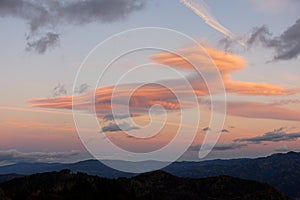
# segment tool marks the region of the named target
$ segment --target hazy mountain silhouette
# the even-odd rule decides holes
[[[165,170],[173,174],[184,177],[188,177],[199,178],[223,175],[227,175],[235,177],[259,181],[268,183],[272,185],[279,190],[284,192],[290,196],[295,197],[300,197],[300,192],[299,188],[300,184],[300,153],[292,152],[284,154],[276,154],[266,157],[254,159],[241,159],[221,160],[207,161],[198,163],[196,162],[180,162],[174,163],[163,170]]]
[[[163,170],[177,176],[193,178],[201,178],[224,175],[240,178],[254,180],[271,184],[276,188],[292,197],[300,197],[300,192],[299,188],[300,182],[300,153],[292,152],[284,154],[276,154],[266,157],[251,159],[211,160],[213,161],[193,162],[176,162],[165,168]],[[125,173],[114,170],[106,166],[95,160],[89,160],[71,164],[62,164],[56,163],[52,164],[38,163],[21,163],[8,166],[0,167],[0,174],[10,174],[13,173],[25,175],[50,171],[59,171],[63,169],[69,169],[73,172],[83,172],[92,175],[96,175],[109,178],[126,177],[132,177],[134,174]],[[12,175],[3,180],[8,180],[14,177]],[[2,180],[0,175],[0,182]]]

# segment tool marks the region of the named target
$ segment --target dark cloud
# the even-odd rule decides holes
[[[254,27],[251,32],[251,34],[248,40],[247,39],[247,44],[251,46],[256,42],[259,41],[263,43],[263,44],[268,43],[269,39],[272,35],[267,26],[265,25],[264,25],[260,27]]]
[[[211,128],[207,127],[205,128],[204,128],[201,130],[206,132],[207,131],[211,131]]]
[[[212,129],[210,127],[206,127],[202,129],[202,131],[207,132],[207,131],[211,131]],[[227,133],[230,131],[226,129],[222,129],[222,130],[217,131],[220,133]]]
[[[232,150],[239,149],[247,146],[247,144],[241,144],[233,142],[234,143],[230,143],[218,144],[212,149],[216,151],[221,151]]]
[[[230,131],[226,129],[223,129],[218,132],[225,133],[229,133]]]
[[[232,52],[232,47],[235,43],[236,42],[231,39],[227,37],[224,37],[226,38],[221,38],[223,39],[219,40],[219,44],[224,47],[224,51],[227,52]]]
[[[67,95],[67,91],[64,85],[62,84],[58,84],[58,85],[54,87],[53,92],[53,97],[63,96]]]
[[[63,1],[35,0],[0,0],[0,17],[12,17],[19,18],[27,22],[30,27],[29,35],[27,38],[28,45],[27,49],[36,51],[38,53],[45,53],[48,47],[53,47],[59,42],[59,35],[55,33],[60,27],[70,25],[82,25],[94,22],[100,22],[109,23],[118,20],[123,20],[131,13],[139,10],[145,7],[147,0],[67,0]]]
[[[119,120],[123,119],[130,118],[134,115],[131,114],[126,114],[120,115],[120,114],[118,115],[114,114],[116,115],[112,114],[108,114],[104,116],[103,119],[105,121],[110,121]]]
[[[232,143],[224,143],[216,144],[213,148],[214,151],[223,151],[239,149],[247,146],[247,144],[242,144],[234,142],[230,142]],[[201,147],[201,145],[194,145],[189,148],[189,151],[199,151]],[[207,147],[209,147],[208,145]]]
[[[250,32],[249,36],[246,42],[247,46],[250,48],[255,44],[260,43],[263,47],[275,50],[272,60],[273,61],[294,59],[298,57],[300,53],[300,18],[294,24],[286,29],[283,33],[278,36],[273,36],[273,34],[266,25],[258,27],[254,27]],[[237,44],[229,38],[224,38],[219,41],[219,45],[223,46],[226,52],[231,52],[233,46]]]
[[[100,132],[100,133],[107,132],[111,132],[128,131],[140,129],[138,128],[140,127],[132,126],[129,124],[125,122],[123,122],[118,124],[114,123],[109,123],[108,125],[104,126]]]
[[[57,46],[58,46],[59,42],[59,34],[49,32],[44,36],[43,36],[36,40],[31,41],[31,40],[29,37],[27,41],[27,46],[26,50],[29,51],[34,51],[40,54],[44,54],[48,49],[53,48]]]
[[[67,157],[68,158],[71,159],[80,155],[80,151],[56,152],[22,152],[12,149],[14,150],[10,150],[0,151],[0,160],[2,164],[9,164],[21,162],[56,162],[65,161]]]
[[[252,137],[248,138],[243,138],[234,140],[234,142],[245,142],[249,143],[260,144],[263,142],[273,142],[290,141],[294,141],[300,138],[300,132],[288,133],[285,132],[284,129],[281,128],[270,132],[265,133],[261,136]]]
[[[75,91],[76,93],[81,94],[85,93],[92,87],[86,83],[81,84],[77,89],[76,87]]]
[[[298,57],[300,53],[300,19],[298,19],[295,23],[295,24],[291,26],[280,35],[276,37],[272,37],[272,33],[270,31],[267,26],[255,27],[252,31],[250,37],[246,43],[250,46],[257,42],[261,43],[264,47],[268,48],[272,48],[274,51],[274,55],[273,59],[274,61],[279,60],[286,60],[293,59]]]

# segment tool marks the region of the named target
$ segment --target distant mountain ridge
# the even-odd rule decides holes
[[[168,200],[195,199],[211,199],[230,200],[234,199],[245,200],[259,200],[263,199],[278,200],[286,200],[290,199],[284,194],[267,184],[225,176],[214,177],[201,179],[195,179],[178,177],[162,171],[156,171],[143,174],[130,178],[108,179],[95,176],[91,176],[83,173],[71,174],[69,170],[64,170],[60,172],[51,172],[31,175],[22,178],[18,178],[0,184],[0,200],[6,200],[10,199],[15,200],[23,199],[24,200],[40,199],[47,200],[67,200],[72,199],[83,200],[106,199],[134,200],[136,199],[151,200],[170,199]]]
[[[266,157],[251,159],[240,159],[220,160],[216,160],[197,162],[176,162],[163,169],[165,171],[177,176],[193,178],[201,178],[224,175],[246,179],[255,180],[268,183],[291,196],[300,198],[300,190],[298,189],[300,184],[300,153],[294,152],[274,154]],[[14,173],[27,175],[37,173],[53,171],[59,171],[63,169],[69,169],[73,172],[84,172],[91,175],[96,175],[109,178],[127,177],[131,177],[135,174],[131,174],[114,170],[95,160],[89,160],[76,163],[69,164],[51,163],[53,164],[37,163],[22,163],[0,167],[0,174],[8,174]],[[1,180],[1,175],[0,176],[0,182]]]
[[[164,169],[170,173],[180,176],[185,177],[201,178],[214,176],[225,175],[246,179],[269,183],[269,184],[293,197],[300,198],[300,192],[299,188],[300,184],[300,153],[293,152],[289,152],[285,154],[274,154],[270,156],[260,158],[252,159],[239,159],[223,160],[205,161],[200,164],[187,162],[176,162]]]

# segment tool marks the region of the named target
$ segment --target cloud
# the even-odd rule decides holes
[[[278,147],[275,149],[275,151],[280,152],[289,152],[290,150],[290,149],[287,145],[283,145]]]
[[[247,144],[241,144],[234,142],[230,142],[232,143],[219,143],[217,144],[213,147],[213,151],[223,151],[239,149],[247,146]],[[199,151],[201,147],[201,145],[194,145],[189,148],[189,151]],[[207,146],[210,150],[211,148],[210,149],[207,143]]]
[[[118,124],[114,123],[110,122],[112,123],[110,123],[106,126],[102,127],[102,131],[101,129],[100,133],[107,132],[111,132],[128,131],[140,129],[138,128],[140,127],[132,126],[129,124],[125,122],[122,122]]]
[[[276,37],[272,37],[272,33],[270,31],[267,26],[255,27],[252,31],[247,43],[250,46],[257,42],[262,44],[264,47],[273,49],[274,51],[274,55],[273,59],[274,61],[281,60],[287,60],[294,59],[298,57],[300,53],[300,19],[298,19],[293,25],[289,27],[280,35]]]
[[[209,8],[205,2],[204,0],[196,0],[198,1],[192,0],[180,0],[181,4],[182,3],[193,11],[204,20],[206,24],[207,24],[216,30],[225,35],[232,40],[233,40],[239,43],[243,46],[245,46],[245,44],[240,40],[239,40],[237,36],[236,36],[230,31],[221,24],[219,22],[212,14]]]
[[[63,96],[67,95],[67,91],[64,85],[62,84],[58,84],[58,85],[54,87],[53,92],[53,97]]]
[[[222,151],[233,150],[242,148],[247,146],[247,144],[243,144],[231,143],[226,143],[222,144],[217,144],[213,149],[213,150],[218,151]]]
[[[265,133],[261,136],[252,137],[248,138],[242,138],[234,140],[236,142],[245,142],[250,143],[259,144],[263,142],[275,142],[290,141],[294,141],[300,138],[300,132],[288,133],[287,133],[281,129],[280,129]]]
[[[177,50],[176,53],[160,53],[152,55],[151,58],[155,62],[180,69],[183,69],[193,71],[195,70],[193,64],[197,64],[196,68],[197,67],[205,71],[213,71],[215,70],[212,65],[212,61],[215,63],[218,69],[222,73],[227,73],[240,70],[244,68],[246,64],[245,59],[239,56],[225,52],[205,46],[204,49],[208,54],[203,53],[203,49],[195,46],[196,47],[190,47]]]
[[[225,86],[226,92],[235,94],[246,95],[279,96],[289,94],[293,94],[296,92],[293,90],[288,90],[281,86],[271,84],[263,83],[259,83],[245,82],[232,80],[231,73],[244,69],[246,65],[246,61],[242,57],[229,53],[206,47],[205,48],[206,51],[211,58],[210,60],[205,54],[201,53],[201,49],[198,47],[192,47],[178,50],[178,54],[170,53],[164,53],[156,54],[151,57],[152,60],[160,64],[167,65],[173,67],[190,71],[195,71],[194,66],[190,63],[196,64],[199,69],[204,72],[213,72],[214,70],[213,66],[211,65],[211,60],[215,63],[222,77]],[[199,76],[193,80],[190,77],[190,80],[194,87],[201,89],[203,93],[207,92],[203,86],[203,81]],[[183,57],[178,55],[185,55]]]
[[[81,154],[80,153],[79,151],[56,152],[21,152],[17,150],[13,149],[12,150],[8,150],[0,151],[0,160],[2,164],[5,163],[10,164],[22,162],[56,162],[65,161],[67,157],[71,159],[76,157]]]
[[[44,36],[43,36],[36,40],[33,40],[29,37],[27,41],[27,46],[26,50],[29,51],[34,51],[40,54],[44,54],[48,49],[56,47],[59,43],[59,34],[49,32]]]
[[[222,129],[222,130],[217,131],[220,133],[227,133],[230,131],[226,129]],[[211,131],[212,129],[208,127],[206,127],[202,129],[202,131],[207,132],[207,131]]]
[[[179,55],[184,55],[184,58],[172,53],[161,53],[153,55],[151,59],[158,63],[166,65],[190,72],[186,78],[193,88],[188,88],[182,79],[162,81],[158,83],[147,84],[135,90],[130,97],[128,92],[137,87],[136,83],[97,88],[93,91],[73,96],[60,96],[53,98],[45,98],[35,99],[28,101],[35,107],[62,109],[76,109],[91,112],[95,109],[99,117],[110,117],[113,106],[118,115],[123,115],[129,106],[131,116],[144,114],[148,114],[149,109],[154,105],[161,105],[168,111],[177,111],[181,109],[195,108],[197,102],[192,102],[189,98],[195,95],[199,97],[210,95],[206,84],[215,84],[216,75],[213,71],[214,67],[211,62],[216,63],[217,68],[220,72],[225,85],[225,89],[229,93],[244,95],[279,96],[294,94],[298,91],[271,84],[235,81],[231,79],[231,73],[237,71],[241,70],[246,66],[246,61],[241,57],[221,51],[207,47],[204,48],[210,56],[206,55],[200,48],[192,47],[178,50]],[[235,103],[229,102],[229,114],[237,116],[265,118],[274,118],[292,120],[299,120],[299,113],[280,107],[273,109],[276,105],[257,103]],[[208,74],[209,83],[206,83],[193,67],[186,59],[198,65],[201,71]],[[160,83],[166,83],[172,87],[172,90],[161,85]],[[180,103],[174,93],[181,97]]]
[[[286,104],[281,104],[278,102],[272,103],[250,102],[236,102],[230,101],[232,102],[227,102],[227,114],[232,116],[236,116],[250,118],[270,119],[283,120],[296,121],[300,121],[300,113],[299,111],[286,108],[282,107],[284,105],[288,105]]]
[[[53,47],[59,42],[59,35],[55,33],[59,28],[71,25],[83,25],[95,22],[101,22],[108,23],[127,18],[130,13],[143,9],[145,6],[147,1],[139,0],[87,0],[61,1],[34,0],[0,0],[0,17],[13,17],[21,19],[27,22],[30,28],[28,38],[27,36],[28,45],[27,49],[36,51],[38,53],[46,53],[48,47]]]
[[[86,83],[82,83],[84,84],[79,85],[79,87],[75,89],[75,92],[78,94],[82,94],[88,92],[88,90],[92,87],[88,84]]]
[[[206,132],[207,131],[211,131],[211,128],[207,127],[205,128],[204,128],[201,130]]]
[[[229,133],[230,131],[226,129],[223,129],[218,132],[225,133]]]
[[[167,110],[178,110],[182,108],[192,107],[188,101],[181,104],[180,105],[177,99],[173,92],[169,89],[165,87],[161,86],[157,84],[148,84],[141,87],[134,91],[130,98],[129,105],[127,101],[128,97],[128,92],[133,88],[135,88],[135,84],[131,84],[127,85],[123,85],[119,86],[119,88],[115,90],[114,97],[114,107],[117,111],[121,111],[129,106],[134,115],[141,113],[148,112],[149,108],[154,105],[159,104],[163,106]],[[111,110],[112,102],[112,94],[115,88],[112,86],[108,87],[97,88],[95,92],[90,92],[80,95],[74,97],[74,106],[72,103],[72,96],[62,96],[54,98],[47,98],[35,99],[28,101],[35,107],[51,108],[62,109],[72,109],[72,104],[75,109],[89,111],[91,111],[95,108],[98,114],[108,115],[112,113],[112,108]],[[184,90],[180,91],[182,96],[195,91],[188,91],[183,89]],[[119,115],[122,115],[122,112],[118,112]],[[176,89],[180,90],[180,87]]]
[[[104,116],[103,119],[105,121],[111,121],[124,119],[133,117],[133,115],[131,114],[115,115],[117,114],[113,115],[115,114],[108,114]]]

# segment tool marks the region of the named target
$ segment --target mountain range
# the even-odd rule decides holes
[[[188,178],[203,178],[221,176],[228,176],[245,179],[258,181],[270,184],[279,190],[294,198],[300,198],[300,192],[299,188],[300,182],[300,153],[294,152],[284,153],[274,154],[270,156],[252,159],[246,159],[214,160],[198,162],[175,162],[163,169],[162,170],[176,176]],[[80,162],[67,164],[57,163],[19,163],[0,167],[0,182],[8,181],[14,177],[22,175],[28,175],[38,173],[54,171],[59,171],[65,169],[69,169],[74,173],[81,172],[102,177],[111,178],[115,178],[124,177],[129,178],[136,175],[118,171],[110,168],[96,160],[88,160]]]

